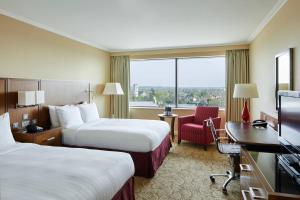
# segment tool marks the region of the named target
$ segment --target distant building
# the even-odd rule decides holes
[[[138,84],[133,84],[133,88],[132,93],[134,94],[131,94],[135,97],[138,97],[139,95],[139,88]]]
[[[145,97],[147,96],[147,94],[144,90],[143,92],[141,92],[140,96]]]

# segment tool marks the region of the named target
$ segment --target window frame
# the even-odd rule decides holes
[[[176,105],[172,108],[181,109],[191,109],[194,107],[178,107],[178,59],[187,59],[204,58],[214,58],[221,57],[225,58],[225,55],[217,55],[213,56],[201,56],[183,57],[174,57],[158,58],[140,59],[130,59],[130,63],[132,61],[139,61],[156,60],[163,60],[174,59],[175,63],[174,68],[175,66],[175,85],[174,89],[175,97],[175,101],[174,105]],[[162,107],[141,106],[130,106],[130,108],[156,108],[161,109]],[[224,63],[224,64],[226,68],[226,63]],[[226,76],[226,72],[224,75]],[[226,88],[226,84],[225,82],[225,86]],[[130,93],[131,95],[131,90]],[[131,86],[130,87],[131,89]]]

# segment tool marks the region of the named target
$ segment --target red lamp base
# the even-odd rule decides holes
[[[245,99],[244,106],[242,113],[242,118],[243,122],[249,122],[250,120],[250,114],[248,108],[247,102]]]

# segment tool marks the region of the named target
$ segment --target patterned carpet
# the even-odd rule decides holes
[[[227,185],[228,195],[224,195],[221,190],[221,188],[225,178],[221,177],[216,177],[216,183],[212,184],[209,178],[209,174],[214,173],[222,173],[229,169],[228,160],[226,156],[220,154],[216,151],[215,146],[210,146],[207,151],[204,151],[202,147],[188,143],[183,142],[179,145],[173,143],[173,146],[169,154],[162,165],[158,170],[154,178],[149,179],[138,177],[135,178],[135,188],[136,200],[205,200],[221,200],[225,199],[229,200],[239,199],[239,181],[236,180]]]

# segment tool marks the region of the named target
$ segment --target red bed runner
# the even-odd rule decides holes
[[[113,200],[135,200],[134,189],[134,177],[131,177],[115,195],[112,199]]]
[[[134,162],[135,168],[135,175],[137,176],[141,176],[149,178],[153,177],[158,168],[160,167],[168,153],[171,147],[171,141],[169,135],[167,135],[162,142],[155,150],[148,152],[143,153],[141,152],[128,152],[131,156]]]

